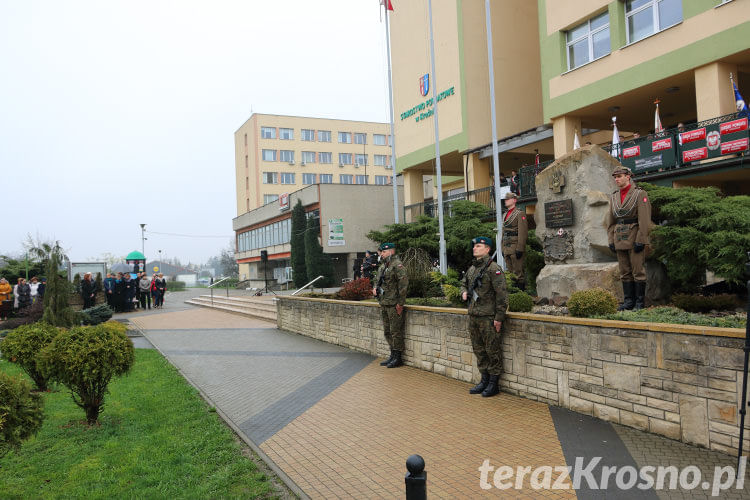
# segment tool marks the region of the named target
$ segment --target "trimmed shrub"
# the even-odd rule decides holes
[[[185,282],[181,281],[167,281],[166,283],[166,287],[167,291],[184,291],[186,286]]]
[[[639,310],[621,311],[611,314],[600,316],[605,319],[627,321],[660,323],[683,324],[699,326],[707,326],[727,328],[746,328],[746,313],[741,313],[719,317],[713,317],[684,311],[675,307],[663,306],[665,307],[655,307]]]
[[[112,377],[122,375],[128,372],[134,363],[134,348],[132,342],[125,334],[125,326],[116,322],[108,322],[97,326],[75,327],[58,335],[49,346],[42,351],[40,357],[43,368],[53,377],[61,382],[69,388],[74,402],[85,411],[87,422],[91,425],[96,423],[104,405],[104,400],[108,385]]]
[[[601,288],[595,288],[587,290],[573,292],[567,302],[567,306],[569,311],[572,316],[581,317],[590,317],[600,315],[612,314],[616,312],[618,304],[617,300],[612,293]]]
[[[443,292],[446,298],[452,305],[460,307],[465,307],[466,305],[461,296],[461,290],[459,287],[449,284],[443,284],[442,286]]]
[[[506,290],[509,295],[522,291],[516,285],[517,279],[516,275],[511,272],[505,272],[506,286]]]
[[[413,305],[433,307],[454,307],[453,304],[442,298],[438,297],[414,297],[406,299],[406,305]]]
[[[9,361],[18,364],[34,382],[38,390],[45,391],[48,387],[48,378],[42,369],[38,360],[38,354],[58,335],[59,331],[56,327],[41,322],[21,326],[10,332],[0,346],[3,357]]]
[[[511,294],[508,297],[509,311],[516,312],[528,312],[532,311],[533,305],[533,301],[532,297],[523,291],[519,291]]]
[[[738,305],[737,299],[734,295],[726,294],[722,294],[709,296],[682,294],[673,294],[672,299],[673,305],[688,312],[708,312],[712,310],[723,311],[735,309]]]
[[[81,320],[84,325],[97,325],[109,320],[113,316],[113,311],[107,304],[101,304],[81,311]]]
[[[31,384],[19,377],[12,377],[0,371],[0,458],[12,449],[19,449],[21,442],[34,435],[41,428],[43,420],[43,400],[40,394],[31,392]]]
[[[360,278],[346,283],[335,293],[334,297],[343,300],[352,300],[357,301],[371,298],[373,297],[372,290],[373,286],[368,278]]]

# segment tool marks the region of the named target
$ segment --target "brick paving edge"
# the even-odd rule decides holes
[[[249,439],[239,428],[199,386],[189,377],[146,335],[144,331],[139,329],[143,335],[154,347],[178,372],[188,383],[196,389],[203,400],[216,410],[216,412],[241,440],[247,444],[266,464],[293,493],[303,500],[310,500],[310,497],[272,460],[261,450],[259,446]]]

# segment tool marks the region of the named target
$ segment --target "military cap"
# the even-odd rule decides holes
[[[384,250],[393,249],[395,248],[395,244],[390,242],[385,242],[387,243],[381,243],[380,247],[379,245],[379,250],[384,251]]]
[[[622,174],[632,176],[632,171],[627,167],[622,166],[615,169],[612,174],[614,176],[620,174]]]
[[[510,191],[508,192],[507,192],[504,198],[505,199],[509,199],[513,198],[517,200],[518,196],[515,192],[511,191]]]
[[[472,246],[473,246],[480,243],[483,244],[487,245],[488,247],[492,247],[492,240],[487,237],[481,236],[473,239],[472,240]]]

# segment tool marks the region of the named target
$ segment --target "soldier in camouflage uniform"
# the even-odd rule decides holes
[[[502,338],[501,331],[508,303],[505,276],[501,267],[494,261],[490,261],[490,250],[492,246],[492,239],[485,237],[477,237],[472,240],[474,260],[462,280],[462,299],[468,301],[469,329],[474,353],[477,359],[477,365],[481,375],[481,381],[469,391],[472,395],[481,393],[483,397],[495,396],[499,391],[499,378],[502,372]],[[481,283],[475,289],[476,279],[481,272]]]
[[[618,167],[612,174],[618,189],[610,195],[610,204],[606,219],[609,247],[617,256],[625,301],[620,305],[619,310],[630,309],[640,310],[645,306],[646,275],[645,268],[646,248],[649,244],[649,233],[651,221],[651,206],[646,192],[631,182],[631,170],[626,167]]]
[[[525,276],[524,272],[525,254],[528,232],[528,225],[527,216],[524,210],[516,207],[518,197],[516,193],[508,192],[505,197],[505,205],[507,209],[503,222],[502,254],[507,265],[507,269],[516,276],[518,287],[525,291]]]
[[[404,339],[405,312],[404,307],[408,285],[408,277],[405,269],[401,261],[395,254],[395,243],[382,243],[380,247],[382,263],[377,273],[373,293],[380,303],[385,338],[389,345],[391,353],[390,357],[379,365],[394,368],[403,365],[402,355],[405,348]]]

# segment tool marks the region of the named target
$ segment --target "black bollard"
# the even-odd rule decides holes
[[[406,461],[406,466],[408,471],[405,476],[406,500],[426,500],[426,473],[424,470],[425,464],[424,459],[419,455],[415,454],[408,457]]]

